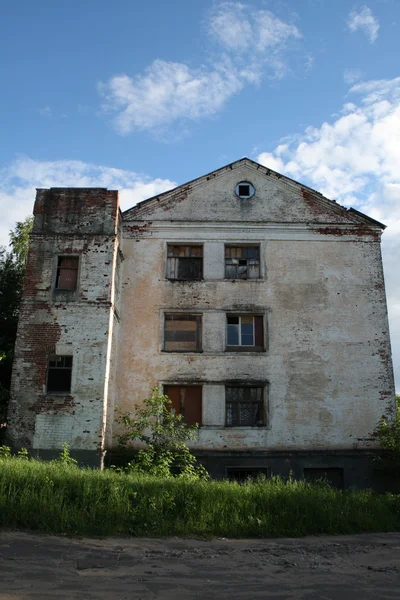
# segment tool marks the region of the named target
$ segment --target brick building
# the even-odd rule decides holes
[[[16,346],[8,431],[15,446],[25,446],[41,456],[53,456],[65,441],[83,462],[101,465],[105,452],[113,453],[114,406],[130,410],[159,383],[188,423],[198,422],[201,426],[192,447],[213,475],[239,477],[259,471],[314,477],[326,472],[338,485],[369,484],[371,476],[372,433],[380,416],[394,411],[394,387],[380,244],[383,225],[355,210],[345,208],[309,188],[245,158],[120,213],[117,192],[99,188],[39,188],[34,209],[34,221]]]

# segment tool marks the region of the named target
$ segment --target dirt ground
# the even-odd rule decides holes
[[[2,532],[0,536],[0,600],[26,600],[30,599],[83,600],[148,600],[159,599],[172,600],[200,598],[221,599],[270,599],[337,600],[400,599],[400,533],[290,539],[237,540],[219,539],[210,541],[174,538],[165,539],[115,538],[93,540],[84,538],[74,539],[9,532]]]

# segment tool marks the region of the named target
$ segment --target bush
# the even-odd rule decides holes
[[[128,413],[119,414],[117,422],[124,427],[124,432],[118,438],[119,444],[125,448],[132,442],[138,441],[147,446],[143,449],[139,450],[134,460],[124,469],[131,473],[152,475],[158,477],[171,477],[175,476],[193,479],[203,479],[208,478],[208,474],[204,467],[197,463],[197,459],[190,451],[186,442],[197,437],[198,425],[189,426],[183,422],[182,415],[174,413],[171,407],[171,401],[167,396],[162,394],[160,388],[155,386],[150,397],[143,400],[141,404],[135,406],[135,412],[133,416]]]
[[[384,416],[382,416],[373,434],[374,437],[378,440],[383,451],[380,456],[376,459],[376,463],[384,469],[390,472],[394,472],[400,475],[400,395],[396,395],[396,405],[394,418],[389,420]]]

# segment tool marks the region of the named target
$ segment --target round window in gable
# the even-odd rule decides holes
[[[236,185],[235,192],[238,197],[242,199],[246,199],[250,198],[254,195],[255,191],[255,190],[252,184],[248,182],[244,181],[240,182]]]

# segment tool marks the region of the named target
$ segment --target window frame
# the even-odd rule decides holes
[[[261,243],[224,243],[224,279],[230,281],[255,281],[263,279],[261,270],[262,266],[261,255]],[[258,250],[258,259],[251,258],[231,257],[227,257],[227,249],[231,249],[233,248],[238,249],[253,248]],[[258,277],[240,277],[238,272],[240,267],[246,266],[248,275],[250,265],[248,261],[254,261],[258,260]],[[236,269],[236,276],[232,277],[227,275],[227,267],[231,267],[235,266],[233,263],[229,265],[227,261],[234,261],[232,260],[246,261],[246,265],[237,264]]]
[[[81,262],[79,254],[65,253],[59,253],[55,258],[55,269],[54,284],[53,288],[55,293],[65,293],[74,294],[77,292],[79,284]],[[61,270],[60,263],[61,259],[75,259],[77,264],[77,268],[72,270],[76,271],[76,284],[74,288],[70,288],[58,287],[58,280],[60,276],[59,271]]]
[[[70,395],[72,390],[72,382],[73,360],[73,355],[62,355],[52,354],[47,357],[46,380],[46,395]],[[54,370],[63,371],[69,371],[69,389],[62,390],[62,389],[57,390],[55,389],[49,389],[49,380],[51,371],[56,371]],[[51,366],[50,363],[56,361],[53,359],[70,359],[70,366],[60,365],[62,366]]]
[[[162,351],[170,353],[201,353],[203,344],[203,314],[196,312],[186,312],[168,311],[163,312],[163,330]],[[196,319],[186,319],[188,321],[192,320],[196,321],[197,325],[196,330],[196,349],[188,350],[190,349],[170,349],[166,347],[167,340],[166,339],[166,324],[168,321],[172,321],[175,319],[168,319],[169,316],[181,317],[196,317]],[[185,319],[181,319],[184,321]]]
[[[201,417],[200,422],[196,422],[200,428],[203,424],[203,387],[204,387],[202,383],[197,383],[193,382],[187,383],[186,382],[172,383],[166,382],[162,384],[163,394],[167,395],[167,388],[173,387],[178,389],[181,388],[200,388],[200,409]],[[183,415],[182,422],[190,426],[194,424],[185,422],[185,411],[182,412],[182,408],[180,405],[180,409],[179,413],[175,412],[175,414],[179,414]],[[171,410],[175,410],[173,404],[173,400],[169,397],[171,401]]]
[[[226,314],[225,333],[225,352],[256,352],[258,353],[266,351],[266,338],[265,334],[266,328],[266,323],[265,314],[259,313],[227,312]],[[241,317],[253,317],[253,336],[254,344],[252,345],[237,344],[237,345],[228,344],[228,329],[229,325],[228,320],[230,318],[239,318],[239,339],[241,340],[243,334],[241,330]],[[261,331],[257,331],[256,318],[260,319],[257,323],[261,323]],[[257,337],[260,338],[262,343],[257,343]]]
[[[258,429],[267,426],[267,396],[265,384],[254,382],[237,382],[231,383],[225,385],[225,428],[256,428]],[[260,414],[261,412],[262,422],[246,424],[240,423],[240,404],[250,404],[250,416],[252,413],[251,406],[256,404],[261,406]],[[238,417],[238,423],[233,423],[234,419],[232,417],[232,423],[228,423],[228,402],[237,405]],[[243,400],[228,400],[228,390],[234,388],[243,390],[245,394]],[[250,398],[250,389],[256,389],[261,390],[261,400],[252,401]]]
[[[238,182],[235,187],[235,193],[238,198],[244,200],[252,198],[255,194],[255,188],[253,184],[249,181],[248,180],[245,180]],[[240,194],[240,187],[245,185],[249,186],[249,194]]]
[[[171,242],[167,242],[166,247],[165,275],[165,277],[168,281],[179,281],[183,282],[186,281],[191,282],[200,281],[204,280],[204,243],[200,242],[201,243]],[[201,258],[201,270],[200,277],[192,278],[174,277],[170,276],[171,269],[170,268],[170,259],[174,259],[172,258],[179,259],[188,260],[192,259]],[[202,253],[201,256],[178,256],[168,255],[171,247],[201,248]]]

